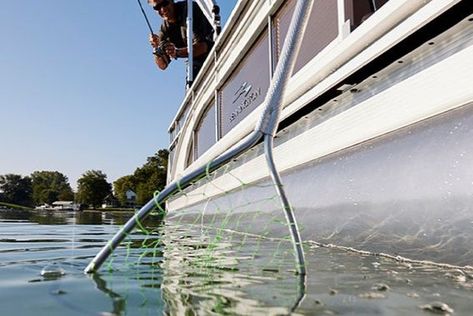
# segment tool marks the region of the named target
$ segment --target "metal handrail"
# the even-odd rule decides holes
[[[313,1],[297,0],[297,2],[286,40],[267,95],[264,102],[264,110],[260,120],[252,133],[237,145],[213,160],[168,185],[154,198],[145,205],[123,226],[92,260],[85,269],[84,273],[91,273],[96,272],[125,237],[135,228],[137,224],[145,219],[149,213],[158,207],[174,194],[186,188],[199,179],[204,177],[254,146],[264,137],[271,140],[266,145],[267,149],[272,151],[272,139],[276,132],[280,114],[283,95],[292,72],[305,28]],[[283,204],[289,224],[298,263],[298,271],[301,275],[305,275],[305,264],[301,241],[296,221],[283,190],[280,181],[275,183],[281,197],[285,198]],[[273,179],[280,178],[273,163],[268,165]],[[272,153],[269,153],[268,161],[272,161]]]

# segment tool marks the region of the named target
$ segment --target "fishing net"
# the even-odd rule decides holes
[[[285,86],[290,77],[292,65],[298,48],[311,6],[311,2],[298,2],[285,45],[274,74],[273,83],[266,99],[267,105],[263,112],[263,118],[252,133],[240,144],[209,163],[204,177],[196,181],[196,177],[201,176],[203,168],[198,168],[180,180],[187,185],[191,181],[195,181],[189,187],[181,188],[178,182],[166,187],[162,198],[167,197],[169,212],[158,231],[151,230],[140,222],[135,223],[142,233],[139,248],[134,238],[126,238],[123,250],[126,254],[124,265],[130,267],[129,262],[145,263],[152,269],[154,265],[160,264],[164,271],[162,283],[163,292],[171,301],[167,306],[172,306],[174,302],[181,305],[171,309],[177,314],[188,314],[191,307],[193,314],[207,304],[211,304],[210,311],[214,313],[242,313],[249,302],[235,306],[240,302],[252,299],[252,288],[259,283],[247,277],[269,278],[263,274],[268,271],[277,275],[271,277],[279,283],[283,275],[305,275],[305,270],[299,232],[293,218],[290,206],[286,200],[272,158],[273,141],[271,135],[276,131],[280,113],[279,108]],[[257,181],[245,181],[236,171],[240,163],[234,158],[255,143],[264,136],[264,146],[268,167],[268,178]],[[108,248],[104,248],[85,271],[91,271],[104,260],[122,239],[123,233],[130,232],[133,225],[128,222],[120,233],[113,238]],[[246,298],[232,301],[232,297],[237,296],[234,283],[245,288]],[[160,194],[156,193],[154,208],[165,214],[160,204]],[[132,219],[142,218],[150,209],[149,203]],[[257,299],[260,303],[277,297],[262,290],[255,293],[267,293],[267,297]],[[301,278],[292,278],[295,282],[291,288],[302,289]],[[262,152],[261,147],[240,160],[244,162],[257,152],[258,157]],[[290,306],[290,311],[301,299],[302,293]],[[283,308],[273,314],[286,314],[287,310]],[[248,270],[241,277],[237,277],[240,270]],[[114,270],[113,258],[108,270]],[[224,166],[215,172],[209,172],[219,166]],[[290,296],[284,295],[279,298],[283,301]],[[134,252],[138,249],[144,253],[138,255]],[[149,272],[145,274],[148,282],[150,277]],[[224,276],[217,271],[227,271]],[[176,302],[172,299],[176,297],[181,297]],[[267,315],[268,309],[260,312]],[[178,191],[169,198],[170,193]],[[115,251],[115,257],[121,253]],[[228,295],[221,294],[230,291]],[[195,277],[198,281],[192,282]]]
[[[233,172],[240,164],[237,160],[208,175],[188,187],[178,192],[169,199],[169,206],[180,206],[167,212],[157,204],[154,212],[145,221],[137,222],[135,231],[127,236],[106,262],[103,270],[112,278],[122,274],[133,274],[143,290],[143,301],[151,301],[156,293],[150,289],[159,289],[170,314],[195,313],[200,314],[210,311],[217,313],[242,313],[247,308],[251,307],[252,312],[260,311],[263,315],[269,306],[274,306],[274,300],[278,300],[281,306],[287,305],[287,309],[279,307],[270,313],[287,313],[296,300],[297,294],[301,292],[293,245],[280,199],[270,178],[251,185],[240,180]],[[217,184],[230,178],[240,183],[235,189],[227,191]],[[264,290],[273,281],[281,290],[270,293]]]

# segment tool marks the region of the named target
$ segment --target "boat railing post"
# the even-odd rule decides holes
[[[187,88],[190,88],[192,84],[194,78],[193,77],[193,1],[191,0],[187,0],[187,17],[186,21],[187,27],[187,43],[188,53],[187,76]]]
[[[216,40],[221,31],[221,24],[220,7],[214,2],[212,10],[212,12],[214,16],[214,37],[214,41]]]

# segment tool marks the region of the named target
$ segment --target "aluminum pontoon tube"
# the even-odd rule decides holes
[[[114,236],[100,251],[93,259],[85,269],[84,273],[92,273],[98,270],[114,250],[127,235],[134,229],[138,222],[142,221],[152,211],[158,207],[158,205],[166,201],[172,194],[184,189],[198,179],[215,170],[252,147],[259,142],[264,134],[271,135],[276,131],[280,110],[273,107],[279,107],[282,102],[282,96],[291,74],[292,70],[302,38],[303,32],[296,30],[298,26],[302,31],[307,23],[310,10],[312,6],[312,1],[302,0],[298,0],[290,26],[288,35],[283,47],[281,57],[277,65],[270,89],[264,102],[264,110],[261,118],[254,131],[235,147],[232,148],[207,164],[200,167],[181,178],[171,183],[167,186],[156,197],[151,200],[136,213]]]

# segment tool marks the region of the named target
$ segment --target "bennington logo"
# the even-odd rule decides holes
[[[234,95],[236,96],[235,100],[232,102],[233,104],[238,101],[239,97],[240,98],[243,94],[246,98],[250,92],[252,88],[252,85],[251,85],[246,82],[244,82],[237,91],[236,91]]]
[[[230,122],[232,122],[236,119],[239,114],[243,112],[243,110],[250,106],[261,94],[261,88],[253,89],[252,85],[246,82],[243,82],[239,89],[234,94],[235,98],[232,104],[234,104],[241,100],[239,104],[234,111],[230,114]]]

